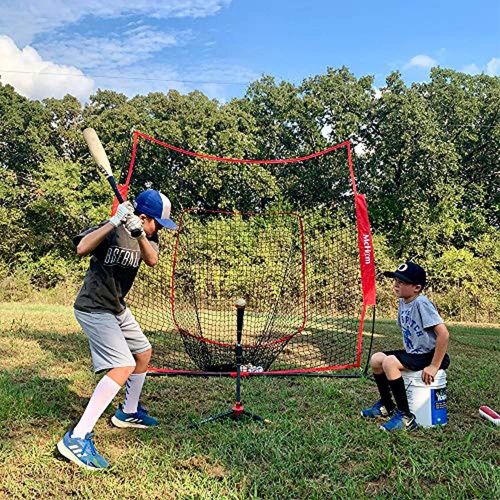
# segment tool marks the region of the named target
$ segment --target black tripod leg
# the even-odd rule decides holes
[[[189,424],[188,428],[196,428],[206,423],[212,422],[217,420],[221,420],[225,418],[231,418],[235,420],[238,420],[243,417],[247,417],[255,421],[261,422],[266,425],[271,423],[271,420],[262,417],[256,414],[254,414],[245,410],[239,413],[235,413],[232,409],[221,413],[210,416],[196,423]]]
[[[246,411],[243,411],[241,415],[247,416],[253,420],[261,422],[265,424],[269,424],[272,422],[268,419],[266,419],[256,414],[254,414],[245,410]]]
[[[196,423],[192,423],[187,427],[191,428],[195,428],[202,425],[203,424],[225,418],[229,418],[233,416],[233,412],[232,410],[228,410],[217,414],[213,415],[206,418]]]

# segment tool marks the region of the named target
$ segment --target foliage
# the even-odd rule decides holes
[[[307,79],[298,85],[264,76],[250,85],[244,97],[221,103],[195,91],[185,95],[175,91],[130,97],[108,90],[98,90],[83,107],[73,96],[32,102],[16,93],[10,85],[0,85],[0,232],[0,261],[11,274],[22,269],[36,287],[52,286],[81,275],[81,266],[75,259],[71,239],[79,230],[106,218],[112,199],[89,155],[80,131],[88,125],[97,128],[116,173],[124,178],[128,162],[131,127],[186,149],[217,155],[247,158],[285,158],[307,154],[349,139],[353,145],[359,190],[367,195],[375,238],[379,271],[394,266],[403,259],[412,258],[426,266],[432,279],[428,292],[448,317],[498,320],[498,207],[499,203],[498,166],[500,155],[500,78],[483,75],[472,76],[442,68],[431,69],[429,81],[407,86],[397,72],[388,76],[384,87],[375,92],[372,76],[355,77],[345,66]],[[141,147],[131,195],[150,185],[161,189],[171,197],[175,212],[190,206],[259,212],[274,206],[299,211],[313,221],[315,212],[345,214],[346,203],[352,203],[344,150],[304,164],[276,165],[237,165],[190,158],[164,150]],[[392,311],[390,288],[380,279],[379,298],[382,311]]]

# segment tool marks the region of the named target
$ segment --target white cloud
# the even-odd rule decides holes
[[[123,92],[130,96],[156,91],[167,91],[174,88],[184,93],[197,87],[214,98],[225,99],[229,87],[220,83],[226,81],[249,81],[259,76],[246,69],[216,62],[210,66],[176,69],[170,64],[161,64],[166,49],[184,45],[195,37],[191,31],[169,32],[151,20],[186,17],[197,18],[212,16],[231,4],[231,0],[136,0],[132,2],[112,0],[3,0],[0,21],[0,33],[6,34],[1,55],[0,72],[3,68],[2,82],[12,84],[21,94],[34,98],[41,98],[50,95],[59,96],[69,92],[85,101],[93,87],[107,88]],[[17,71],[13,73],[4,70]]]
[[[468,74],[474,75],[481,74],[481,73],[486,74],[490,76],[495,76],[500,75],[500,58],[492,57],[486,66],[480,67],[474,63],[464,66],[461,71]]]
[[[472,63],[473,64],[469,64],[463,67],[461,71],[464,73],[470,74],[471,75],[475,75],[481,73],[481,71],[479,67],[476,64]]]
[[[39,47],[40,52],[45,56],[63,63],[70,63],[87,70],[98,68],[102,71],[125,67],[150,58],[153,54],[162,50],[179,44],[179,38],[173,34],[164,33],[147,26],[140,26],[130,29],[122,34],[112,33],[105,37],[97,36],[85,37],[81,35],[65,36],[60,35],[44,41]]]
[[[210,98],[217,99],[223,102],[228,101],[228,96],[239,94],[249,82],[255,80],[259,75],[246,68],[235,65],[225,65],[220,62],[216,62],[211,65],[205,65],[185,67],[181,70],[173,66],[151,60],[149,63],[124,67],[118,71],[112,72],[107,76],[102,76],[101,71],[96,70],[96,74],[92,74],[98,88],[112,90],[123,93],[131,98],[138,94],[144,95],[153,92],[167,92],[172,89],[177,90],[182,93],[187,93],[197,89],[201,91]]]
[[[197,18],[210,16],[215,14],[230,4],[232,0],[136,0],[132,2],[125,2],[119,0],[5,0],[2,3],[2,15],[0,19],[0,32],[8,35],[22,45],[30,43],[35,35],[39,33],[49,32],[65,25],[77,23],[87,16],[91,16],[103,18],[117,18],[127,15],[136,15],[159,19],[188,17]]]
[[[437,65],[437,61],[429,56],[420,54],[413,57],[405,64],[404,69],[408,69],[414,67],[428,69],[433,67]]]
[[[500,74],[500,58],[496,58],[494,57],[487,63],[486,68],[486,73],[490,76],[495,76]]]
[[[11,84],[18,93],[28,98],[41,99],[48,97],[60,98],[69,93],[81,100],[87,99],[94,87],[94,83],[92,79],[84,75],[82,71],[73,66],[57,64],[48,60],[44,60],[34,48],[27,46],[22,49],[18,48],[11,38],[0,35],[0,61],[2,61],[0,71],[2,84]]]
[[[66,55],[63,59],[75,63],[65,65],[52,62],[54,58],[43,57],[34,47],[27,46],[21,49],[7,36],[0,36],[1,83],[12,85],[18,93],[32,99],[42,99],[48,97],[60,98],[67,94],[73,95],[84,102],[96,88],[108,89],[123,93],[130,97],[151,92],[167,92],[173,88],[184,94],[198,88],[208,96],[225,102],[228,95],[235,95],[234,87],[238,85],[238,92],[249,82],[258,78],[258,74],[242,66],[228,65],[221,61],[210,64],[188,67],[179,72],[175,67],[155,62],[135,64],[133,58],[127,56],[125,47],[112,41],[105,44],[100,41],[87,45],[85,51],[80,48],[81,52],[88,53],[95,49],[110,58],[110,63],[115,63],[115,72],[108,66],[109,73],[96,65],[101,61],[100,57],[89,57],[84,61],[76,46],[66,46]],[[78,68],[83,62],[88,67],[95,67],[95,74],[86,75]]]
[[[214,83],[207,83],[198,85],[198,89],[210,99],[215,99],[222,103],[226,103],[228,101],[227,94],[227,86]]]

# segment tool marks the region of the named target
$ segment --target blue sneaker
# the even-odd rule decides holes
[[[393,416],[385,423],[379,427],[380,429],[388,432],[392,432],[398,430],[403,430],[410,431],[415,430],[418,426],[416,421],[416,417],[411,413],[404,413],[400,410],[396,410]]]
[[[106,469],[109,465],[107,461],[97,452],[93,442],[93,433],[88,433],[84,439],[71,436],[72,429],[71,428],[57,444],[57,448],[60,454],[64,457],[80,466],[90,470],[101,470]]]
[[[383,405],[381,400],[378,400],[372,407],[365,409],[361,410],[361,415],[365,418],[390,417],[394,410],[388,411],[384,404]]]
[[[116,427],[123,428],[127,428],[129,427],[145,429],[159,425],[158,424],[158,420],[150,416],[149,415],[147,410],[139,404],[138,407],[137,412],[133,413],[125,413],[123,410],[123,406],[120,404],[113,417],[112,416],[111,421]]]

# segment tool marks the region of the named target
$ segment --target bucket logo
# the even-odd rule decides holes
[[[438,391],[436,391],[436,400],[439,402],[446,401],[446,392]]]
[[[434,405],[436,409],[441,409],[446,408],[447,404],[447,399],[446,388],[441,388],[443,389],[438,389],[434,390]]]
[[[363,239],[364,257],[364,261],[367,265],[371,264],[371,250],[370,235],[368,234],[363,234]]]
[[[407,270],[408,269],[408,265],[405,263],[403,264],[401,264],[397,269],[398,271],[403,272]]]
[[[442,425],[446,424],[448,420],[447,415],[447,402],[446,387],[436,389],[431,391],[432,395],[432,400],[431,417],[432,425]]]

